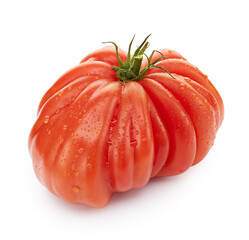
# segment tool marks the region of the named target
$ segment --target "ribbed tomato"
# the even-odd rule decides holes
[[[143,59],[144,52],[148,47],[147,37],[143,43],[138,47],[133,56],[130,55],[131,41],[128,53],[120,49],[116,45],[105,47],[88,55],[76,66],[59,78],[43,97],[38,108],[38,118],[31,131],[29,139],[29,148],[36,174],[41,183],[47,187],[51,192],[69,202],[84,204],[94,207],[102,207],[108,204],[113,193],[143,187],[151,177],[160,176],[170,176],[182,173],[190,167],[203,159],[213,144],[216,133],[222,122],[224,114],[223,102],[219,94],[206,75],[175,51],[164,49],[159,52],[154,50],[148,59]]]

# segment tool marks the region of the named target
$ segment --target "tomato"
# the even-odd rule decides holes
[[[68,71],[58,79],[42,98],[38,110],[38,115],[29,137],[29,149],[37,179],[54,194],[71,203],[85,204],[97,208],[106,206],[110,200],[113,193],[143,187],[152,177],[177,175],[182,173],[202,160],[213,145],[216,134],[223,120],[224,114],[223,102],[218,92],[205,75],[177,52],[166,49],[160,51],[153,51],[149,57],[143,58],[144,53],[148,46],[147,37],[144,41],[136,50],[133,57],[130,53],[133,38],[130,44],[128,53],[122,50],[114,43],[110,42],[115,46],[107,46],[90,54],[83,59],[80,64]]]

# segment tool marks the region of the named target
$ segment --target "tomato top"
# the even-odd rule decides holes
[[[136,50],[134,54],[131,57],[131,48],[135,35],[133,37],[129,45],[129,47],[126,59],[124,62],[120,59],[118,51],[118,46],[113,42],[103,42],[106,43],[112,43],[115,47],[117,56],[118,64],[120,66],[113,66],[113,68],[116,72],[117,78],[124,84],[128,82],[141,80],[146,74],[150,68],[157,68],[161,69],[166,72],[173,78],[174,78],[167,70],[162,67],[155,65],[158,62],[162,59],[167,57],[162,54],[161,52],[154,50],[152,52],[150,56],[148,57],[145,53],[145,52],[149,46],[149,42],[146,40],[150,37],[150,33]],[[146,66],[141,70],[142,63],[143,59],[143,55],[145,55],[148,61],[147,66]],[[152,58],[155,52],[157,52],[162,55],[152,62]]]

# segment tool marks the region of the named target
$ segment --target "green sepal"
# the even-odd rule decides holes
[[[127,57],[126,61],[124,63],[120,58],[118,52],[118,48],[117,44],[111,41],[105,42],[102,43],[110,43],[114,45],[116,50],[117,58],[119,66],[113,66],[113,68],[116,72],[117,78],[119,79],[120,83],[122,86],[126,83],[132,81],[137,81],[142,79],[146,74],[150,68],[157,68],[162,70],[169,74],[174,80],[176,78],[164,68],[156,65],[154,65],[164,58],[168,58],[165,56],[160,52],[154,49],[149,57],[145,54],[145,52],[149,46],[149,42],[147,42],[147,40],[150,36],[152,34],[149,34],[136,50],[131,59],[131,49],[133,41],[134,41],[135,35],[133,37],[129,45]],[[141,70],[141,67],[143,59],[143,55],[145,55],[147,59],[148,62],[147,67]],[[155,60],[155,61],[151,63],[152,58],[155,52],[159,52],[162,56]]]

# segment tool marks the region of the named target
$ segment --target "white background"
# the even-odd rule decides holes
[[[0,120],[1,161],[0,168],[0,217],[1,221],[0,239],[150,239],[215,239],[249,239],[249,156],[248,152],[249,146],[249,80],[248,76],[249,60],[249,41],[248,32],[249,18],[247,1],[210,1],[134,1],[98,1],[94,0],[88,1],[4,1],[0,2],[0,109],[1,113]],[[103,46],[101,41],[115,41],[125,50],[134,33],[136,33],[135,45],[139,44],[148,34],[152,32],[150,50],[167,47],[176,50],[209,76],[223,98],[225,106],[225,119],[217,135],[216,142],[208,155],[203,161],[180,176],[154,179],[144,188],[114,195],[109,205],[102,209],[94,209],[81,205],[71,205],[52,195],[38,182],[33,171],[27,145],[29,132],[36,118],[36,111],[41,97],[60,75],[78,63],[87,54]]]

